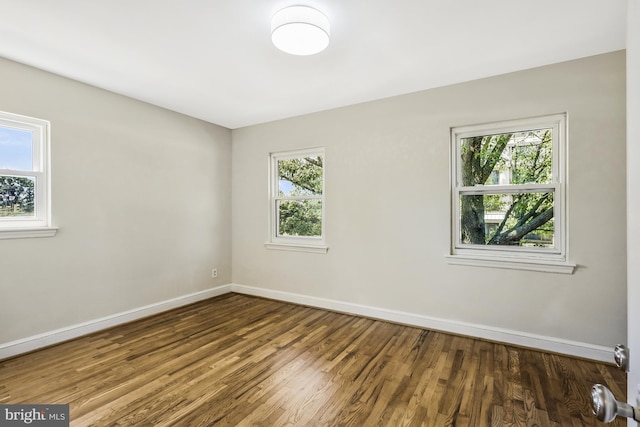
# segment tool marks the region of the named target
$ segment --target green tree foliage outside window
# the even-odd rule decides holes
[[[0,217],[19,216],[31,216],[34,212],[34,180],[22,177],[0,176]]]
[[[467,190],[460,192],[460,222],[461,242],[467,244],[553,247],[554,229],[554,192],[547,189],[535,189],[535,184],[550,184],[553,178],[552,129],[543,129],[523,132],[462,138],[460,149],[460,163],[461,183]],[[496,186],[496,192],[491,191],[491,186]],[[472,188],[483,189],[474,193]]]
[[[316,156],[281,160],[277,161],[279,188],[277,201],[278,225],[277,236],[322,237],[322,205],[323,183],[323,156]]]

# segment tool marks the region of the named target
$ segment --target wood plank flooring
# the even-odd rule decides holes
[[[369,319],[236,294],[228,294],[25,355],[0,362],[0,403],[70,404],[71,426],[459,426],[485,426],[568,427],[601,425],[592,417],[588,401],[592,383],[604,383],[620,398],[626,395],[626,376],[612,366]],[[626,422],[616,420],[611,426],[626,427]]]

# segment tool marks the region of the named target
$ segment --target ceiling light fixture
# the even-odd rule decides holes
[[[273,17],[271,22],[272,40],[273,44],[279,49],[287,53],[295,55],[312,55],[322,51],[329,45],[330,24],[328,18],[322,13],[315,9],[305,6],[291,6],[280,10]]]

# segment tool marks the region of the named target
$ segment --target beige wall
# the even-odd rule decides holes
[[[233,283],[418,314],[459,322],[607,346],[626,341],[625,112],[625,53],[618,52],[401,96],[233,131]],[[569,120],[569,261],[579,265],[574,275],[569,275],[449,265],[445,262],[450,240],[449,167],[449,128],[457,126],[549,114],[567,111]],[[267,236],[267,205],[268,157],[270,152],[321,145],[326,149],[326,232],[329,251],[326,255],[268,250],[263,246]]]
[[[31,336],[207,289],[231,281],[231,204],[231,134],[229,130],[201,121],[6,60],[0,60],[0,110],[51,120],[52,135],[52,175],[53,225],[61,228],[55,238],[0,240],[0,343]],[[211,279],[212,267],[219,267],[219,279]]]

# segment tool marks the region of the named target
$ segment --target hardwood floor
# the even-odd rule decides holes
[[[71,426],[393,426],[559,426],[566,427],[602,425],[592,417],[588,401],[592,383],[604,383],[619,397],[625,396],[626,376],[612,366],[374,320],[236,294],[228,294],[42,350],[0,362],[0,403],[70,403]],[[616,420],[611,426],[626,427],[626,422]]]

